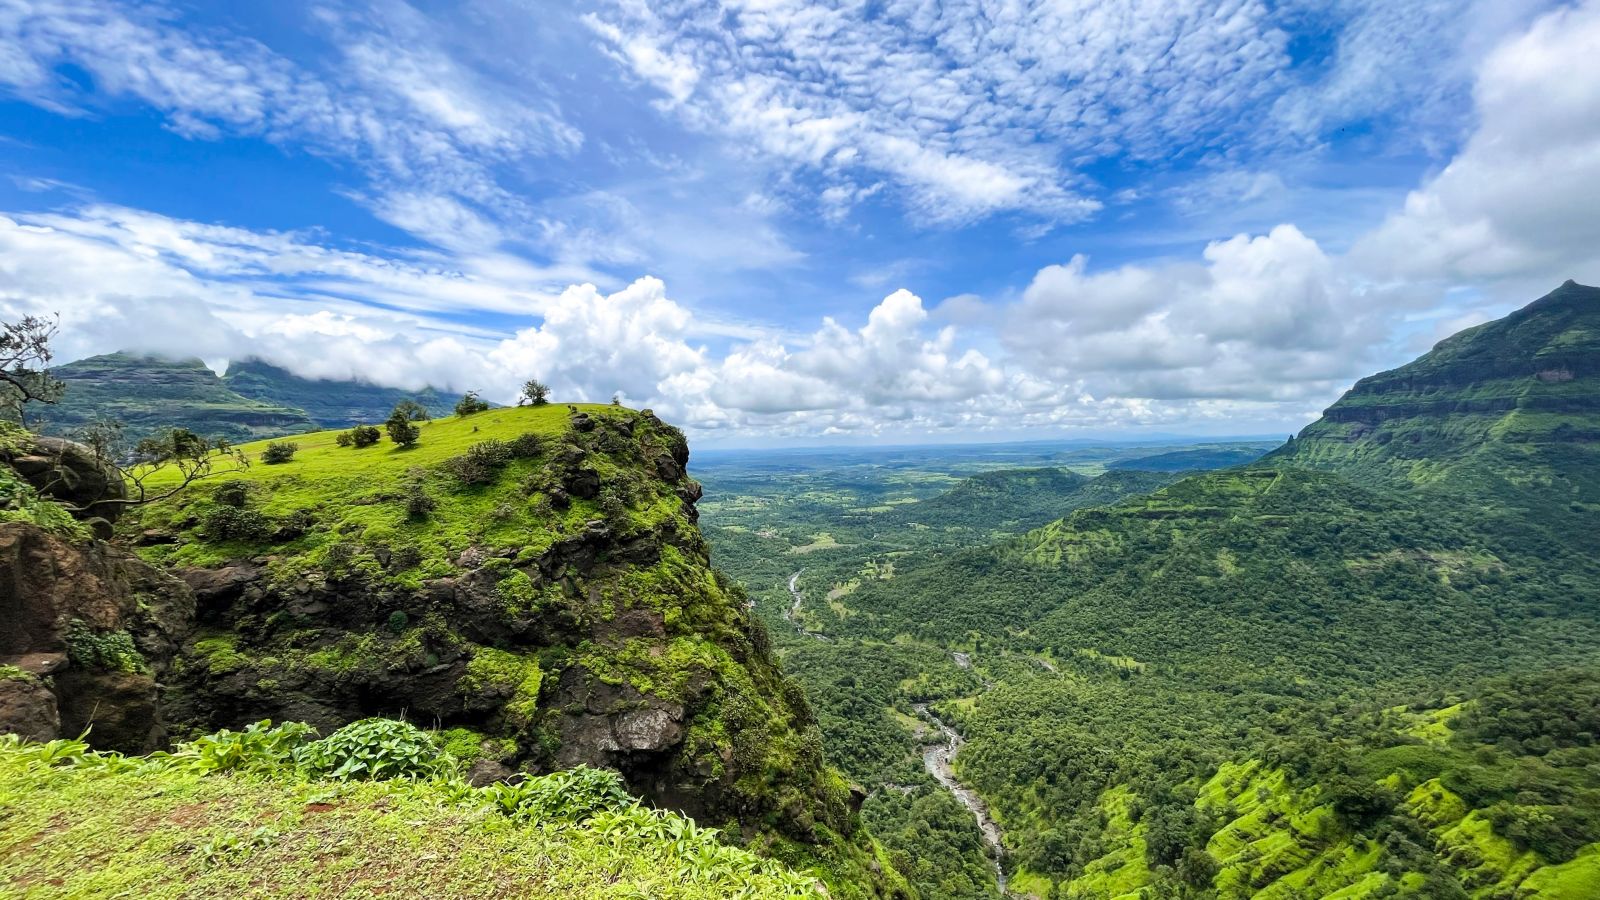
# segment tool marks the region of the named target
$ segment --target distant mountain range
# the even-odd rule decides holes
[[[96,419],[111,418],[123,423],[131,437],[141,437],[162,428],[182,426],[209,437],[224,438],[236,442],[380,421],[403,399],[414,399],[436,416],[449,414],[460,396],[427,388],[415,392],[358,381],[313,380],[297,376],[285,369],[253,358],[234,362],[221,377],[198,359],[177,360],[119,352],[76,361],[51,370],[67,387],[62,401],[42,411],[43,427],[49,433],[71,435]]]

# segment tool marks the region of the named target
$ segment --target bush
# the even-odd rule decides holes
[[[419,471],[413,471],[405,486],[403,496],[405,501],[408,516],[415,519],[425,518],[437,507],[437,502],[426,490],[423,477]]]
[[[212,494],[212,498],[216,503],[226,506],[240,508],[248,502],[250,487],[248,483],[240,480],[235,480],[222,483],[216,487]]]
[[[378,442],[382,433],[377,426],[369,425],[358,425],[340,437],[348,436],[350,444],[357,448],[363,448]]]
[[[96,631],[80,620],[74,619],[70,623],[66,640],[68,657],[75,666],[90,670],[136,673],[146,671],[146,663],[127,630]]]
[[[275,441],[269,443],[261,455],[261,461],[266,464],[280,464],[289,462],[294,456],[298,449],[298,445],[292,442],[284,441]]]
[[[268,518],[257,510],[240,506],[223,505],[212,508],[202,520],[202,528],[206,538],[212,540],[227,540],[260,541],[270,537],[273,531],[273,524]]]
[[[336,436],[335,440],[338,447],[344,448],[351,447],[353,443],[353,435],[349,432],[341,432]]]
[[[505,444],[511,457],[520,459],[535,458],[543,451],[543,439],[536,433],[523,433]]]
[[[420,438],[420,429],[410,420],[395,414],[386,422],[385,427],[390,438],[395,444],[403,448],[414,446]]]
[[[441,774],[446,764],[439,747],[432,737],[409,723],[381,718],[369,718],[347,725],[325,738],[296,748],[293,755],[296,763],[308,774],[334,779],[371,780],[394,778],[424,778]]]
[[[449,460],[446,465],[457,480],[464,485],[477,485],[492,482],[512,456],[509,445],[501,441],[491,439],[471,445],[465,453]]]
[[[490,405],[481,399],[476,391],[467,391],[456,404],[454,409],[456,416],[463,417],[489,410]]]
[[[174,753],[174,759],[190,762],[193,768],[203,772],[243,771],[248,772],[274,772],[292,763],[295,751],[316,735],[314,729],[302,723],[290,722],[273,727],[270,720],[262,720],[246,727],[241,733],[225,729],[179,746]]]

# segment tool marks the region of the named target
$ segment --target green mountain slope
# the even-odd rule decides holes
[[[985,533],[1025,531],[1055,519],[1073,509],[1112,502],[1126,496],[1149,491],[1173,480],[1150,472],[1115,472],[1093,478],[1059,468],[997,470],[968,477],[941,495],[897,508],[893,513],[881,516],[875,524],[978,531]]]
[[[1336,471],[1359,481],[1469,496],[1510,506],[1581,529],[1600,509],[1600,289],[1570,282],[1505,318],[1470,328],[1439,343],[1431,352],[1402,367],[1363,379],[1294,440],[1268,458],[1272,464]]]
[[[207,436],[224,438],[236,442],[309,430],[316,426],[304,411],[283,404],[253,399],[233,391],[199,359],[174,360],[117,353],[92,357],[54,368],[51,373],[64,382],[66,390],[60,402],[36,411],[47,433],[70,435],[96,420],[113,419],[124,423],[129,437],[138,438],[167,427],[182,426]]]
[[[339,381],[301,378],[282,368],[259,360],[250,359],[231,362],[221,381],[239,395],[259,401],[303,410],[321,428],[340,428],[383,421],[397,403],[409,399],[421,403],[435,418],[449,415],[460,396],[437,391],[430,386],[414,392],[357,381]]]
[[[1162,472],[1180,472],[1228,468],[1253,462],[1265,454],[1265,449],[1245,448],[1206,448],[1204,449],[1182,450],[1117,461],[1109,468],[1120,470],[1140,470]]]

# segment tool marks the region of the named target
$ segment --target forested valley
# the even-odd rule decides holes
[[[1126,448],[1058,456],[1021,469],[994,461],[951,485],[960,461],[919,460],[897,465],[748,470],[724,460],[701,472],[711,494],[704,521],[718,563],[743,583],[818,712],[831,760],[871,791],[863,816],[925,897],[995,896],[998,886],[973,815],[927,774],[921,755],[941,739],[932,721],[950,723],[964,737],[954,771],[982,797],[1001,831],[1009,892],[1042,897],[1585,897],[1600,894],[1600,620],[1600,528],[1600,291],[1569,284],[1508,318],[1463,332],[1405,368],[1364,380],[1315,424],[1260,460],[1204,472],[1142,471],[1121,460]],[[1188,455],[1200,464],[1238,462],[1221,448]],[[1159,471],[1185,451],[1145,454]]]

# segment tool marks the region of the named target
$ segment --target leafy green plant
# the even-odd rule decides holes
[[[492,802],[505,814],[524,820],[541,821],[583,822],[601,812],[622,810],[635,802],[628,793],[620,775],[616,771],[580,766],[516,784],[497,783],[482,789]]]
[[[373,780],[396,778],[424,778],[442,774],[448,763],[435,740],[425,732],[408,723],[390,719],[368,718],[345,726],[327,737],[294,749],[294,760],[308,774],[332,779]]]
[[[77,666],[93,670],[133,673],[145,671],[148,666],[135,645],[130,634],[124,630],[101,631],[92,628],[81,620],[73,619],[69,625],[67,636],[67,647],[69,659]]]
[[[202,772],[244,771],[249,772],[275,772],[295,762],[295,753],[316,736],[316,730],[302,723],[290,722],[273,726],[270,720],[261,720],[237,732],[225,729],[182,745],[172,754],[172,758]]]

